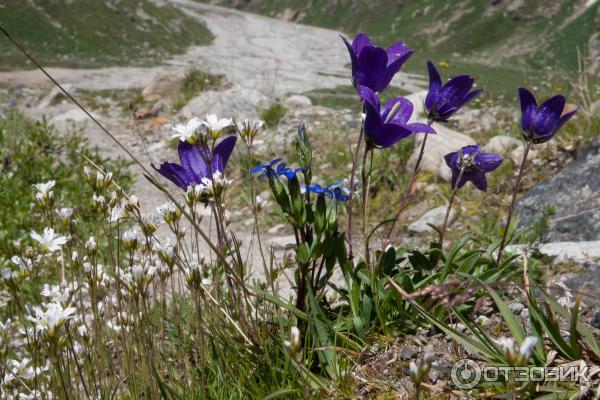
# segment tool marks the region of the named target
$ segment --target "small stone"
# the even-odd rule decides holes
[[[300,95],[292,95],[285,100],[284,104],[286,107],[293,108],[307,108],[312,106],[312,102],[311,99],[306,96]]]
[[[590,322],[591,326],[595,328],[600,329],[600,309],[596,309],[592,317]]]
[[[492,322],[489,318],[483,315],[479,315],[481,316],[477,317],[476,322],[477,323],[482,327],[486,328],[490,326]]]
[[[270,228],[269,228],[267,232],[270,234],[275,234],[279,232],[281,230],[285,228],[285,225],[283,224],[279,224],[275,225]]]
[[[280,236],[272,238],[269,242],[268,247],[273,249],[277,251],[286,250],[292,250],[295,246],[295,238],[292,234],[292,236]]]
[[[177,74],[169,73],[163,73],[155,76],[152,82],[142,90],[141,95],[144,101],[151,102],[155,102],[167,96],[177,90],[184,77],[183,74],[175,73]]]
[[[499,135],[491,138],[489,142],[483,147],[483,151],[486,152],[502,154],[509,152],[522,145],[521,141],[512,137],[505,135]]]
[[[418,349],[414,346],[408,345],[403,348],[401,352],[400,357],[404,359],[413,359],[418,353]]]
[[[524,308],[520,313],[519,315],[522,319],[527,320],[529,320],[529,310],[528,308]]]
[[[518,302],[508,303],[508,308],[510,309],[513,314],[517,315],[526,307],[521,303]]]
[[[444,180],[444,181],[448,182],[451,180],[452,176],[452,170],[447,166],[445,162],[439,164],[439,167],[437,172],[438,176]]]
[[[432,232],[433,228],[427,224],[431,224],[438,227],[442,225],[444,221],[445,215],[447,210],[447,206],[441,206],[435,208],[428,211],[416,221],[409,225],[409,233],[418,234]],[[452,210],[448,221],[451,222],[454,217],[454,213]]]

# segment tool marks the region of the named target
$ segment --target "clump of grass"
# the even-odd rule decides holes
[[[286,114],[287,110],[282,104],[276,103],[263,110],[261,116],[261,120],[265,121],[266,125],[270,127],[274,127],[278,125]]]
[[[221,82],[221,77],[206,72],[195,68],[187,72],[182,82],[179,94],[175,100],[173,106],[176,109],[181,109],[191,99],[198,94],[205,91],[218,88]]]

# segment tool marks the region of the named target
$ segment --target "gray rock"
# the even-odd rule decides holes
[[[421,164],[421,169],[436,173],[438,174],[444,164],[443,156],[449,152],[456,151],[462,147],[468,145],[475,144],[475,141],[467,135],[460,133],[448,128],[442,124],[434,124],[433,126],[437,133],[428,135],[425,151]],[[427,91],[420,91],[404,97],[413,102],[414,108],[413,113],[409,122],[426,122],[424,115],[423,106]],[[416,133],[415,148],[407,164],[409,168],[413,168],[417,160],[419,154],[422,141],[426,135]]]
[[[401,351],[400,357],[403,359],[411,359],[415,357],[418,353],[418,349],[414,346],[408,345],[404,347],[403,347]]]
[[[141,95],[144,101],[151,102],[155,102],[174,92],[180,85],[184,77],[183,73],[162,73],[155,76],[150,84],[142,90]]]
[[[600,305],[600,299],[597,295],[600,284],[600,265],[596,265],[596,267],[587,272],[581,274],[571,278],[566,279],[563,281],[566,287],[571,290],[572,295],[583,294],[583,302],[589,306],[596,306]]]
[[[54,87],[47,95],[42,98],[38,105],[39,108],[46,108],[52,105],[56,98],[60,96],[64,96],[64,94],[58,87]],[[79,91],[78,87],[73,84],[68,83],[62,85],[67,92],[72,95],[77,95]]]
[[[447,206],[441,206],[435,208],[428,211],[416,221],[409,225],[409,233],[418,234],[432,232],[433,228],[427,224],[431,224],[435,226],[440,226],[443,224],[445,216],[447,210]],[[451,211],[449,219],[449,224],[453,219],[455,214],[454,211]]]
[[[429,134],[427,140],[425,150],[421,164],[421,169],[432,172],[438,173],[445,164],[443,157],[450,152],[457,151],[462,147],[469,145],[475,144],[475,140],[468,136],[450,129],[440,124],[434,124],[434,128],[438,134]],[[425,136],[424,134],[416,134],[415,147],[413,152],[407,164],[409,168],[413,168],[418,158],[422,142]]]
[[[257,90],[247,89],[237,87],[221,91],[208,91],[204,92],[190,100],[182,112],[186,118],[193,115],[199,116],[202,118],[207,114],[215,114],[221,118],[230,118],[234,117],[238,120],[259,118],[260,110],[266,107],[269,101],[267,97]]]
[[[600,239],[600,136],[598,136],[590,148],[556,175],[538,184],[528,191],[517,203],[517,210],[520,215],[520,227],[529,227],[540,218],[544,206],[549,205],[553,206],[557,213],[550,218],[548,237],[551,241],[591,241]]]
[[[513,314],[517,315],[526,307],[521,303],[518,302],[508,303],[508,308],[510,309]]]
[[[312,106],[312,102],[311,99],[306,96],[300,95],[292,95],[285,100],[284,103],[285,106],[291,108],[307,108]]]
[[[277,251],[286,250],[292,250],[295,246],[295,236],[279,236],[273,238],[269,240],[268,247],[266,248],[272,248]]]
[[[451,180],[452,176],[452,170],[447,166],[445,162],[443,162],[439,165],[437,173],[439,177],[448,182]]]
[[[475,322],[478,323],[481,327],[486,328],[490,327],[492,323],[491,319],[483,315],[479,315],[481,316],[478,316]]]
[[[600,309],[596,309],[593,314],[590,322],[591,326],[595,328],[600,329]]]
[[[483,147],[483,151],[491,153],[495,153],[502,154],[509,152],[522,145],[521,141],[512,137],[504,135],[499,135],[491,138],[489,142]]]

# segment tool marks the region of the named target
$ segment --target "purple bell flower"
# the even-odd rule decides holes
[[[447,122],[450,117],[482,91],[481,89],[471,90],[474,83],[474,79],[468,75],[462,75],[454,77],[444,84],[442,84],[441,78],[437,70],[431,61],[427,62],[430,80],[428,93],[425,100],[425,112],[430,120],[438,122]]]
[[[485,174],[498,168],[503,161],[502,157],[496,154],[488,153],[481,153],[481,149],[479,145],[470,145],[464,147],[457,152],[450,153],[444,156],[445,162],[452,171],[452,188],[458,189],[463,187],[467,181],[471,181],[477,189],[487,192],[487,182]],[[463,168],[464,168],[461,179],[457,182]]]
[[[229,136],[222,140],[215,146],[211,157],[208,148],[202,148],[203,154],[202,156],[199,149],[196,145],[183,141],[178,143],[178,151],[181,164],[166,162],[161,164],[159,168],[152,166],[155,170],[181,188],[185,190],[191,185],[196,185],[202,183],[202,178],[211,178],[211,172],[214,173],[218,172],[223,174],[227,163],[234,148],[237,138],[236,136]],[[210,168],[207,161],[210,160]]]
[[[368,87],[375,92],[382,92],[388,87],[394,75],[399,71],[402,66],[414,52],[407,47],[403,42],[399,42],[395,43],[386,50],[380,47],[374,46],[369,37],[363,33],[359,33],[350,44],[347,39],[342,36],[342,39],[348,49],[352,65],[352,78],[355,88],[360,85]]]
[[[526,140],[537,144],[549,141],[558,131],[577,111],[577,109],[563,114],[565,107],[565,97],[561,95],[557,95],[550,98],[538,107],[535,97],[527,88],[519,88],[519,96],[522,113],[521,123],[521,127],[523,135]]]
[[[408,122],[413,112],[413,104],[407,99],[400,97],[390,100],[381,108],[379,97],[368,87],[364,86],[359,86],[357,90],[364,103],[366,111],[366,117],[364,126],[367,143],[372,146],[383,148],[391,147],[396,144],[401,140],[415,133],[436,133],[432,127],[426,124],[420,123],[410,123]]]

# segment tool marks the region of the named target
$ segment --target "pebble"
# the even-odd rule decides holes
[[[508,307],[513,313],[513,314],[517,315],[526,307],[521,303],[518,302],[508,303]]]
[[[600,329],[600,308],[598,309],[596,309],[591,319],[591,323],[590,321],[591,326],[595,328]]]

